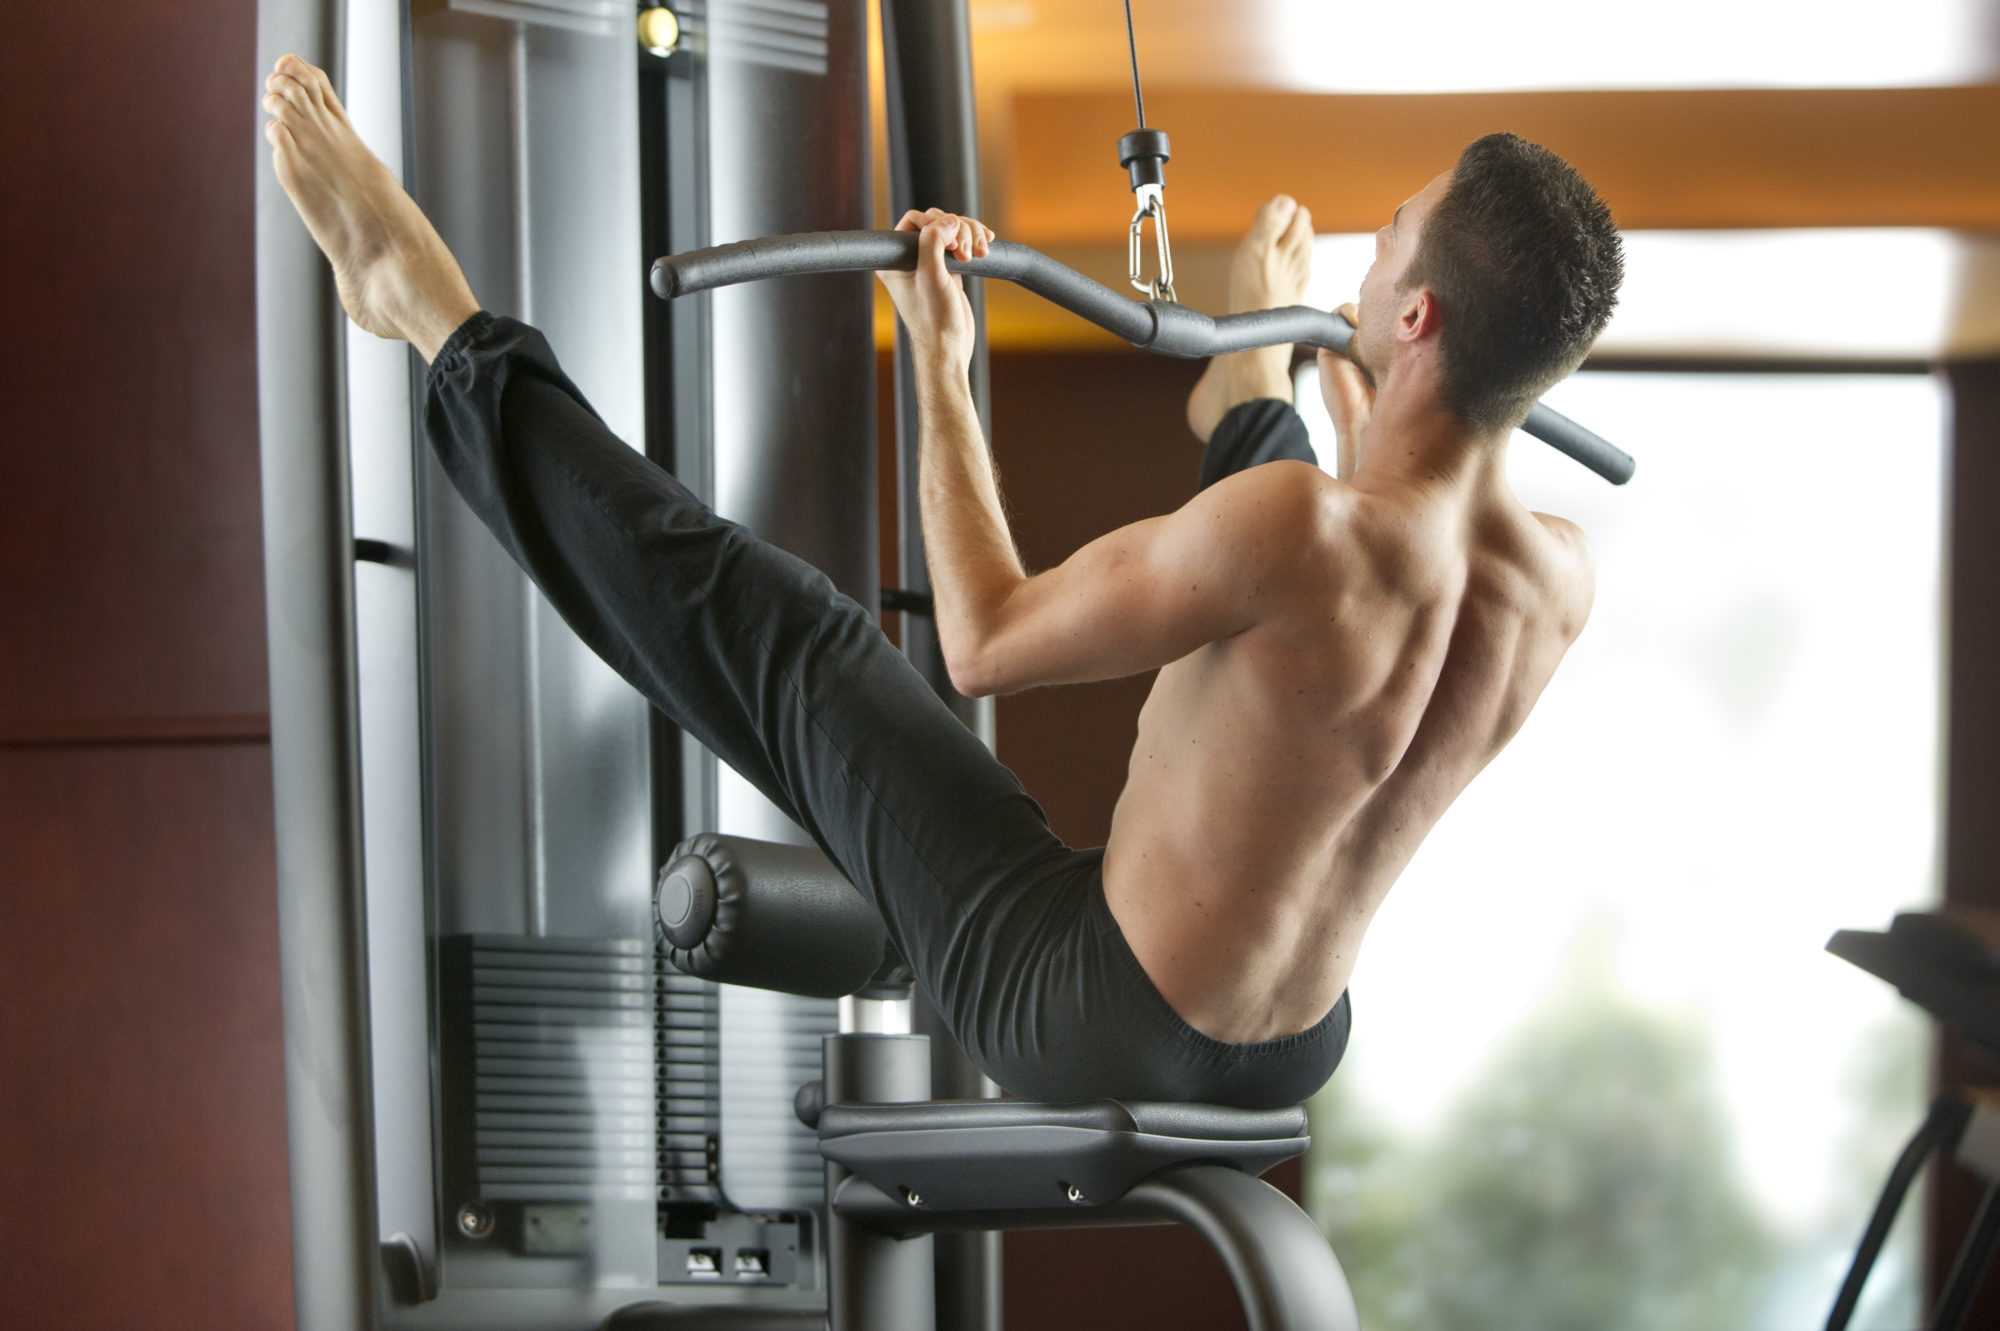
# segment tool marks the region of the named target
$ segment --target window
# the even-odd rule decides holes
[[[1331,1235],[1373,1331],[1487,1327],[1798,1328],[1822,1323],[1881,1181],[1926,1099],[1924,1022],[1885,985],[1821,951],[1836,927],[1883,927],[1895,910],[1935,899],[1938,817],[1944,396],[1927,376],[1586,374],[1559,386],[1549,402],[1638,455],[1637,479],[1614,489],[1537,442],[1517,435],[1509,466],[1529,506],[1576,519],[1591,536],[1599,584],[1592,621],[1519,737],[1448,813],[1379,913],[1352,981],[1356,1033],[1347,1060],[1317,1104],[1307,1204]],[[1854,1325],[1863,1329],[1917,1323],[1917,1203],[1912,1199]],[[1301,403],[1318,406],[1308,369]]]

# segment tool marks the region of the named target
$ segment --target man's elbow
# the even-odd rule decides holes
[[[1006,691],[991,663],[991,652],[976,650],[962,645],[954,649],[945,649],[944,655],[948,676],[955,691],[966,698],[982,698]]]
[[[952,687],[964,697],[979,698],[1010,692],[1024,685],[1010,677],[1018,665],[1019,636],[1004,595],[979,605],[978,613],[965,603],[953,608],[957,613],[940,613],[937,622],[940,650]]]
[[[940,633],[940,649],[951,684],[958,693],[972,699],[1016,692],[1043,681],[1025,675],[1023,667],[1029,664],[1022,639],[1002,624],[979,626],[960,624]]]
[[[990,684],[979,678],[953,672],[951,676],[951,682],[955,691],[963,697],[970,699],[977,699],[995,696],[1005,691]]]

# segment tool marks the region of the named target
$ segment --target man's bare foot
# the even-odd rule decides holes
[[[271,118],[266,127],[277,177],[332,266],[343,307],[356,324],[377,336],[411,341],[428,363],[455,329],[479,308],[457,263],[427,219],[386,168],[358,138],[325,73],[295,56],[285,55],[266,81],[262,107]]]
[[[1301,303],[1310,277],[1313,235],[1309,210],[1282,194],[1261,207],[1231,261],[1229,313],[1239,313]],[[1187,414],[1191,429],[1204,443],[1231,407],[1262,397],[1278,397],[1290,402],[1293,395],[1288,372],[1291,348],[1272,347],[1213,358],[1190,397]]]
[[[1231,261],[1229,313],[1239,313],[1294,305],[1303,301],[1310,277],[1313,235],[1310,211],[1289,197],[1280,194],[1261,207]]]

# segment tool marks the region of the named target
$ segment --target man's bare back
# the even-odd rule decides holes
[[[1355,320],[1375,385],[1348,361],[1324,355],[1321,374],[1341,438],[1342,480],[1302,462],[1274,462],[1228,477],[1178,513],[1108,535],[1056,569],[996,591],[976,627],[942,622],[947,657],[967,691],[994,692],[1162,666],[1144,710],[1104,862],[1105,897],[1130,946],[1165,999],[1196,1030],[1229,1042],[1261,1041],[1303,1031],[1326,1015],[1348,983],[1366,926],[1419,844],[1453,800],[1516,733],[1588,616],[1592,582],[1581,532],[1562,520],[1530,513],[1506,487],[1504,430],[1477,437],[1436,405],[1434,334],[1406,327],[1397,286],[1427,214],[1449,183],[1439,176],[1384,228]],[[1312,240],[1308,215],[1281,197],[1263,210],[1234,261],[1231,310],[1290,305],[1303,297]],[[1204,442],[1230,407],[1261,397],[1291,398],[1286,347],[1219,357],[1195,392],[1189,420]],[[946,444],[926,452],[926,532],[976,528],[957,501],[984,478],[978,460]],[[981,597],[999,552],[972,540],[964,551],[931,539],[940,610]],[[952,393],[941,386],[926,403],[931,435],[951,439]],[[916,279],[902,279],[897,303],[912,317]]]
[[[1277,462],[1311,498],[1316,520],[1300,524],[1301,568],[1283,613],[1163,668],[1145,706],[1105,860],[1106,897],[1136,954],[1170,1003],[1196,1028],[1223,1040],[1254,1042],[1306,1029],[1324,1015],[1347,985],[1365,929],[1396,878],[1446,807],[1517,732],[1588,613],[1589,579],[1580,537],[1567,524],[1530,514],[1502,488],[1468,477],[1458,487],[1349,486],[1299,463]]]
[[[1267,1040],[1311,1027],[1347,987],[1366,927],[1422,840],[1461,791],[1515,735],[1587,618],[1593,583],[1581,531],[1567,521],[1529,512],[1506,486],[1504,445],[1442,451],[1419,411],[1406,442],[1360,372],[1330,357],[1321,365],[1344,453],[1346,480],[1294,461],[1266,465],[1299,497],[1270,539],[1297,546],[1295,573],[1259,625],[1163,667],[1145,706],[1106,856],[1106,895],[1134,950],[1166,998],[1198,1030],[1229,1041]],[[1261,215],[1237,258],[1231,309],[1290,304],[1303,297],[1304,272],[1282,254],[1311,233],[1296,218],[1273,238],[1274,218]],[[1212,366],[1189,409],[1204,437],[1227,407],[1259,395],[1290,396],[1282,360],[1248,352],[1237,365]],[[1439,186],[1435,181],[1379,239],[1377,269],[1389,278]]]

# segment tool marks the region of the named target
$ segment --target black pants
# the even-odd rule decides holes
[[[1195,1031],[1166,1003],[1138,963],[1103,899],[1100,851],[1064,846],[1016,779],[947,711],[866,612],[812,567],[714,514],[674,479],[615,438],[561,371],[541,334],[523,324],[481,312],[452,334],[431,367],[424,409],[425,432],[459,491],[577,633],[657,707],[795,819],[881,913],[893,941],[972,1060],[1005,1088],[1026,1098],[1061,1101],[1114,1097],[1276,1107],[1299,1103],[1327,1081],[1344,1050],[1349,1024],[1346,997],[1312,1030],[1262,1044],[1226,1044]],[[1209,447],[1216,475],[1275,457],[1311,457],[1302,426],[1287,405],[1270,400],[1235,410]]]

